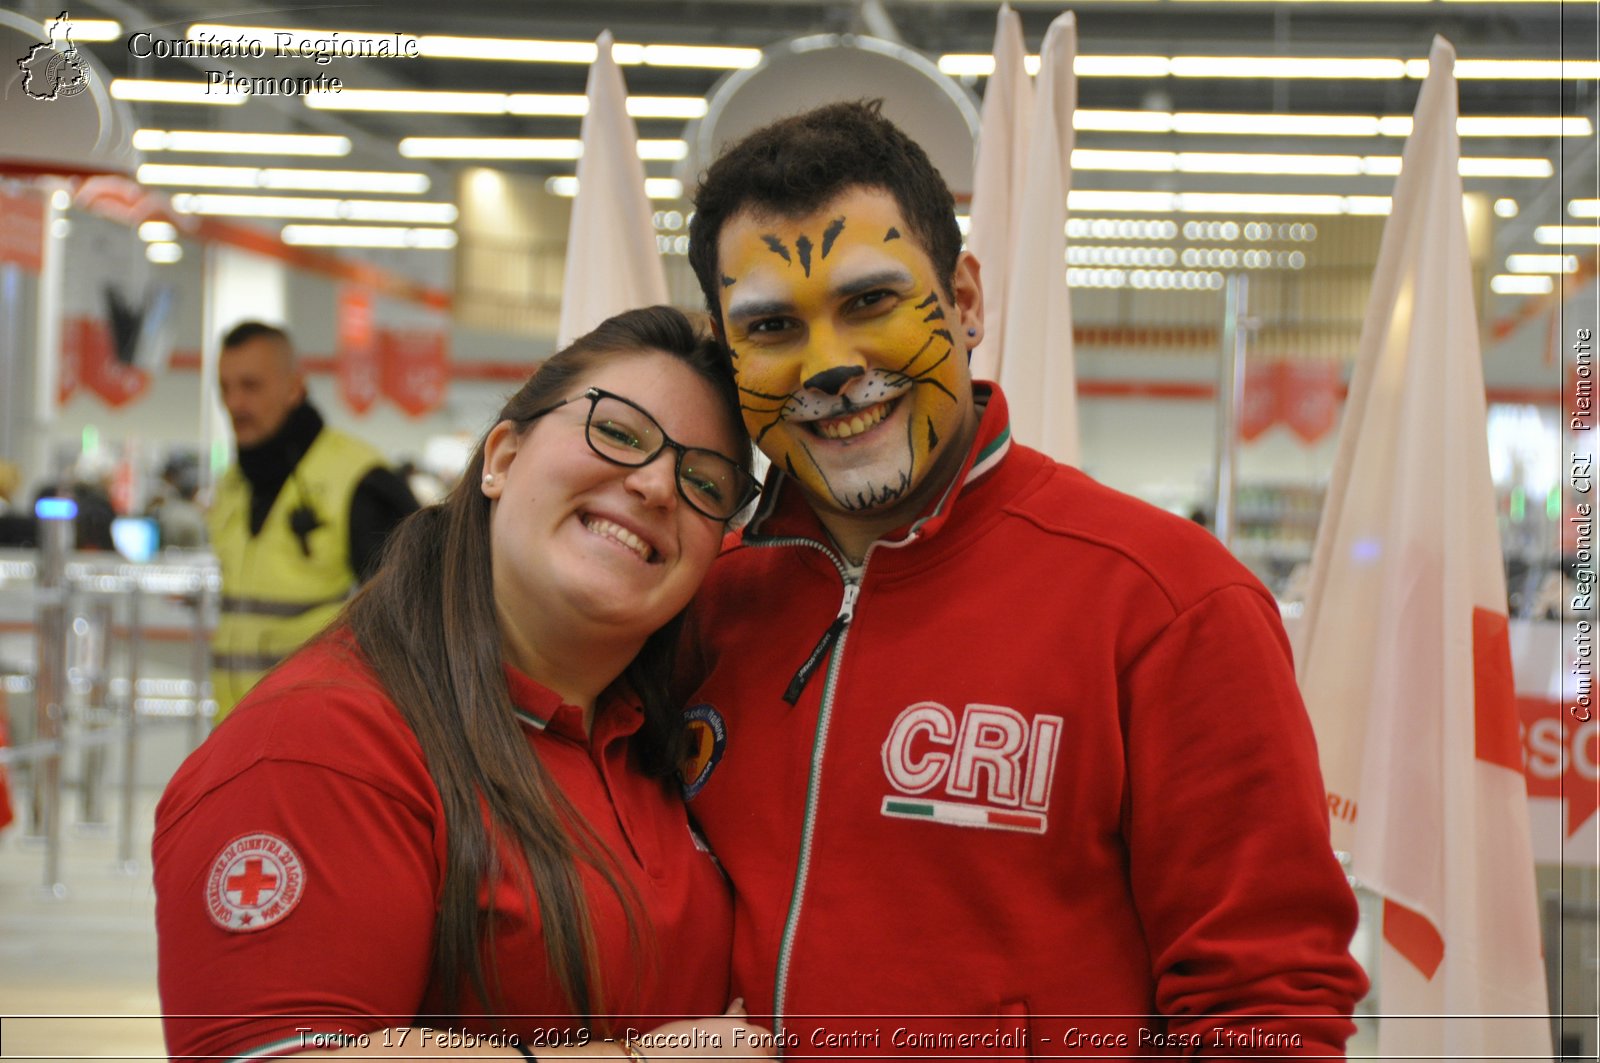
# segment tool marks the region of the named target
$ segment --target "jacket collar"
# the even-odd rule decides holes
[[[977,434],[961,467],[939,498],[911,524],[894,530],[879,541],[886,545],[903,544],[914,538],[925,539],[937,534],[947,523],[961,498],[996,472],[1012,449],[1008,407],[999,386],[985,381],[973,381],[974,400],[982,412]],[[753,545],[772,540],[799,538],[828,543],[831,539],[806,500],[803,490],[777,466],[772,466],[762,493],[763,504],[741,534],[744,542]]]

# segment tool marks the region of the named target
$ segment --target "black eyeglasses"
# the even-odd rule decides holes
[[[610,463],[627,467],[641,467],[650,463],[667,447],[676,451],[675,480],[678,493],[689,506],[701,514],[721,523],[731,519],[760,492],[753,478],[733,460],[713,450],[685,446],[671,439],[649,413],[628,399],[593,387],[578,395],[533,413],[527,420],[531,422],[565,405],[586,399],[591,403],[586,420],[586,439],[593,452]]]

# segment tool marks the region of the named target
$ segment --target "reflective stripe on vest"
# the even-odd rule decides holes
[[[208,515],[212,546],[221,567],[224,594],[213,644],[213,686],[220,720],[264,672],[304,643],[335,617],[355,583],[349,556],[350,504],[357,483],[384,460],[374,448],[325,426],[281,489],[258,535],[249,535],[250,486],[235,466],[219,482],[216,499]],[[305,504],[315,511],[319,524],[302,539],[291,528],[291,515]]]

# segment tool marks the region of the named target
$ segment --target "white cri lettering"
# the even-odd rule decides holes
[[[934,787],[943,775],[950,761],[949,753],[928,751],[919,763],[913,765],[910,754],[911,743],[919,732],[927,732],[930,742],[948,746],[955,734],[955,720],[949,709],[935,702],[922,702],[911,706],[897,718],[881,751],[885,772],[895,787],[903,793],[918,794]]]
[[[973,704],[967,707],[947,790],[953,796],[972,798],[978,797],[977,780],[980,768],[990,771],[989,801],[1014,807],[1020,800],[1021,753],[1028,742],[1028,725],[1020,713],[1005,707]]]

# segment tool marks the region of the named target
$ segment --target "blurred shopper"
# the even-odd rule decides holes
[[[615,1061],[771,1055],[726,996],[732,911],[725,879],[690,829],[675,779],[685,735],[667,686],[681,613],[717,554],[727,523],[755,491],[727,359],[677,311],[660,307],[618,315],[552,358],[507,403],[451,495],[402,524],[381,567],[331,628],[262,681],[177,773],[158,807],[154,848],[160,991],[172,1058],[277,1056],[316,1046],[409,1058],[521,1058],[512,1036],[540,1060],[572,1056]],[[663,1017],[717,1017],[661,1026]]]
[[[193,452],[181,451],[171,455],[163,466],[152,498],[146,509],[146,515],[157,520],[160,546],[194,550],[205,545],[205,513],[196,501],[199,485],[199,459]]]
[[[223,338],[219,367],[220,391],[237,440],[238,462],[221,479],[208,515],[211,547],[220,560],[223,585],[221,612],[213,644],[214,692],[219,720],[261,676],[331,621],[357,583],[373,572],[387,537],[398,522],[418,507],[408,488],[374,448],[328,427],[309,401],[290,338],[281,328],[246,321]]]
[[[685,646],[701,660],[686,715],[715,737],[715,748],[688,782],[692,808],[736,887],[734,990],[809,1053],[1139,1056],[1341,1055],[1367,981],[1347,950],[1358,919],[1355,900],[1332,850],[1317,757],[1274,598],[1201,527],[1112,490],[1012,440],[1001,390],[970,378],[967,355],[984,337],[979,264],[962,249],[951,194],[923,151],[868,103],[814,110],[750,134],[711,166],[696,196],[689,259],[731,350],[747,428],[773,462],[760,511],[724,553],[692,611]]]

